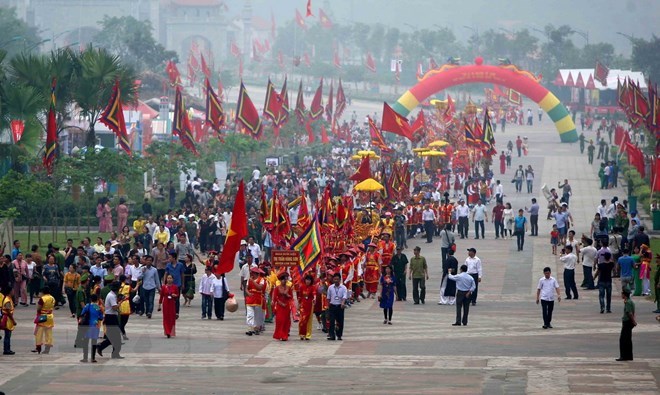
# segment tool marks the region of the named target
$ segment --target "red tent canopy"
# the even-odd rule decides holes
[[[586,84],[586,88],[589,89],[595,89],[594,78],[593,80],[593,75],[591,75],[590,74],[589,79]]]
[[[575,85],[575,83],[572,74],[569,72],[565,85],[565,86],[574,87]]]
[[[578,75],[577,79],[575,83],[576,86],[580,88],[584,88],[585,86],[584,80],[581,73],[578,73]]]
[[[553,82],[556,86],[564,86],[564,82],[563,80],[560,72],[558,72]]]

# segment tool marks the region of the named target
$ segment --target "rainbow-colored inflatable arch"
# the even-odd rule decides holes
[[[574,142],[578,140],[578,136],[575,125],[566,107],[559,101],[557,97],[540,84],[537,78],[527,71],[521,70],[513,65],[496,66],[483,64],[481,59],[477,58],[474,65],[446,65],[426,73],[419,83],[403,94],[392,108],[400,114],[406,116],[421,102],[433,94],[453,86],[471,83],[491,83],[501,85],[517,91],[534,101],[545,111],[554,123],[559,134],[561,142]]]

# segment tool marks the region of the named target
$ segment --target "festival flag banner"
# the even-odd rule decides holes
[[[650,79],[649,80],[648,86],[649,106],[649,112],[646,123],[649,130],[650,131],[657,134],[660,130],[660,98],[657,91],[657,85],[651,84]]]
[[[220,98],[216,94],[213,89],[210,83],[209,79],[206,79],[206,91],[207,95],[206,102],[206,106],[205,121],[216,133],[220,133],[220,129],[224,124],[226,115],[223,109]]]
[[[16,144],[20,141],[25,129],[25,122],[22,120],[14,120],[10,121],[10,127],[14,143],[15,144]]]
[[[330,92],[329,90],[328,100],[325,109],[326,114],[326,118],[329,124],[332,120],[333,112],[333,103],[334,105],[333,96],[333,82],[331,79]]]
[[[429,70],[433,70],[438,68],[438,66],[436,62],[433,57],[429,57]]]
[[[174,86],[180,84],[181,84],[181,80],[179,71],[175,63],[171,60],[169,60],[166,65],[166,72],[168,75],[170,83],[170,85]]]
[[[211,71],[207,64],[203,54],[200,54],[201,69],[202,73],[206,76],[207,80],[211,78]]]
[[[296,8],[295,15],[296,19],[296,23],[304,30],[308,30],[306,29],[308,28],[303,17],[297,9]]]
[[[321,124],[321,143],[323,144],[327,144],[330,142],[325,125],[323,124]]]
[[[597,60],[596,63],[594,73],[594,78],[595,80],[600,82],[603,86],[607,86],[607,78],[609,74],[609,68],[604,65]]]
[[[282,101],[279,95],[269,77],[268,81],[265,98],[265,102],[263,111],[263,115],[272,120],[275,124],[280,118],[280,114],[282,107]]]
[[[309,0],[307,1],[306,12],[306,17],[310,17],[314,16],[312,12],[312,4],[311,0]]]
[[[423,110],[420,110],[417,117],[413,123],[411,127],[411,136],[413,136],[418,133],[424,131],[424,130],[426,126],[425,118]]]
[[[340,69],[342,68],[341,61],[339,55],[338,49],[336,48],[335,47],[333,58],[333,64],[335,68]]]
[[[241,54],[241,51],[235,41],[232,41],[230,49],[230,51],[233,56],[238,58]]]
[[[366,57],[366,61],[365,66],[367,69],[373,73],[377,72],[376,71],[376,64],[371,52],[368,52]]]
[[[278,96],[275,98],[282,103],[280,108],[278,120],[275,120],[275,124],[279,129],[286,124],[288,120],[290,108],[289,110],[289,101],[287,85],[287,78],[285,75],[285,80]]]
[[[172,134],[178,136],[183,146],[194,154],[198,155],[195,145],[193,133],[192,129],[182,96],[181,89],[177,87],[175,95],[175,102],[172,127]]]
[[[371,177],[370,163],[370,159],[368,156],[364,156],[361,161],[360,165],[356,171],[349,179],[358,183],[363,181]]]
[[[330,29],[334,26],[332,22],[324,11],[323,9],[319,8],[319,19],[321,27],[322,27],[326,29]]]
[[[241,240],[248,236],[247,216],[245,200],[244,181],[241,180],[238,187],[238,190],[232,211],[232,217],[228,229],[224,246],[219,258],[219,263],[215,267],[214,274],[223,274],[233,271],[236,253],[239,252]]]
[[[478,141],[475,137],[475,136],[474,132],[467,119],[464,118],[463,122],[464,128],[464,132],[465,140],[468,145],[472,145],[476,143]]]
[[[320,83],[317,89],[312,101],[310,105],[310,109],[309,114],[312,120],[318,119],[323,113],[324,109],[322,101],[323,82],[323,78],[321,78]]]
[[[250,132],[251,136],[256,139],[260,138],[262,130],[262,120],[260,119],[258,111],[249,97],[243,82],[241,82],[237,104],[236,119],[236,123],[241,125]]]
[[[422,77],[424,76],[423,67],[421,62],[420,61],[417,65],[417,69],[416,76],[418,80],[423,78]]]
[[[306,198],[304,192],[301,187],[300,206],[298,212],[298,218],[297,225],[304,229],[308,227],[311,222],[311,219],[308,207]]]
[[[301,79],[299,86],[296,103],[295,111],[298,121],[302,126],[304,123],[304,121],[306,117],[306,108],[304,102],[303,89],[302,85],[302,81]]]
[[[300,254],[300,259],[299,270],[301,275],[307,271],[313,269],[320,260],[323,253],[323,243],[321,238],[321,234],[318,216],[314,216],[314,220],[307,226],[297,239],[293,241],[290,249],[296,251]]]
[[[393,150],[388,147],[381,132],[377,126],[371,118],[371,117],[367,116],[368,120],[370,134],[371,140],[371,144],[380,149],[384,152],[390,152]]]
[[[508,100],[510,103],[518,105],[522,105],[522,97],[520,93],[519,92],[512,89],[508,89]]]
[[[443,117],[444,122],[448,124],[452,121],[456,111],[455,106],[455,104],[450,95],[447,95],[447,106]]]
[[[43,165],[46,167],[48,175],[52,174],[57,144],[57,123],[55,111],[56,100],[55,96],[56,80],[52,79],[51,90],[50,104],[47,118],[46,139],[46,144],[44,152]]]
[[[482,141],[484,154],[491,156],[497,154],[495,147],[495,141],[494,134],[489,114],[487,109],[484,109],[484,115],[483,136]]]
[[[384,101],[382,119],[381,126],[381,130],[390,132],[399,135],[408,139],[412,141],[412,131],[407,119],[399,114],[395,111]]]
[[[117,137],[118,142],[121,148],[130,156],[132,155],[124,118],[119,85],[119,81],[117,80],[114,85],[110,99],[106,107],[98,120],[114,132]]]
[[[312,126],[312,120],[310,119],[306,119],[304,127],[308,134],[308,144],[313,144],[315,141],[315,137]]]
[[[634,166],[642,177],[643,179],[645,176],[645,167],[643,154],[640,149],[631,143],[629,141],[626,145],[625,152],[628,157],[628,163]]]
[[[339,119],[343,113],[346,107],[346,98],[342,84],[341,80],[340,78],[339,82],[336,95],[335,116],[335,118]]]

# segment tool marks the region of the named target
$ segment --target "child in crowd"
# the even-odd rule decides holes
[[[559,242],[559,232],[556,224],[554,224],[552,229],[550,233],[551,239],[550,241],[552,246],[552,253],[553,255],[557,255],[557,246]]]

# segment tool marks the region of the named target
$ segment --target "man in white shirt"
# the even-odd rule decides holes
[[[259,264],[259,260],[261,255],[261,248],[257,243],[256,245],[254,238],[249,236],[248,240],[248,244],[247,248],[253,257],[256,264]]]
[[[211,287],[214,276],[215,277],[212,273],[211,267],[207,265],[205,272],[200,281],[199,290],[198,290],[202,297],[202,301],[201,305],[202,311],[202,319],[212,319],[213,296],[211,291]]]
[[[424,211],[422,213],[422,221],[423,221],[427,239],[426,243],[432,243],[432,240],[435,229],[435,219],[436,219],[434,211],[431,209],[430,205],[427,204]]]
[[[111,359],[121,359],[125,358],[119,355],[122,347],[122,342],[121,331],[119,327],[117,293],[120,287],[120,283],[116,281],[109,285],[110,290],[105,299],[104,323],[106,328],[106,333],[104,337],[104,341],[98,345],[97,350],[98,354],[103,357],[102,351],[111,344],[113,348]]]
[[[504,194],[503,193],[503,186],[500,181],[501,180],[497,180],[495,185],[494,192],[496,198],[496,202],[498,201],[502,202]]]
[[[461,198],[459,201],[459,205],[455,208],[455,212],[458,220],[458,231],[462,240],[468,236],[469,226],[469,215],[470,211],[469,207],[465,204],[465,200]]]
[[[597,208],[597,212],[600,216],[602,220],[602,218],[607,218],[607,214],[608,208],[606,203],[606,199],[601,199],[601,203]]]
[[[593,271],[595,264],[596,259],[598,252],[593,245],[593,240],[587,237],[583,236],[582,241],[583,246],[580,251],[581,252],[582,260],[583,275],[584,279],[581,287],[591,290],[596,289],[594,284]]]
[[[544,267],[544,276],[540,278],[537,286],[536,303],[537,304],[541,303],[542,307],[542,314],[544,323],[543,328],[544,329],[552,328],[551,323],[554,306],[554,296],[556,292],[559,303],[561,301],[559,285],[555,278],[551,276],[551,269],[548,267]]]
[[[479,229],[481,229],[481,238],[486,238],[484,233],[485,229],[484,221],[488,221],[486,209],[485,205],[483,205],[481,200],[479,199],[474,207],[472,211],[472,218],[475,224],[475,239],[479,239]]]
[[[577,256],[573,253],[573,249],[571,245],[566,245],[563,249],[559,259],[564,265],[564,278],[566,297],[567,300],[574,299],[578,300],[578,294],[577,287],[575,281],[575,269],[577,261]]]
[[[476,305],[479,284],[481,280],[483,272],[482,271],[482,263],[480,259],[476,256],[476,252],[477,252],[475,248],[468,248],[468,258],[466,258],[465,263],[467,266],[467,273],[473,277],[476,286],[474,292],[472,292],[470,297],[472,305]]]
[[[224,320],[225,303],[229,296],[230,290],[229,290],[225,275],[216,274],[211,276],[211,284],[210,291],[213,297],[215,308],[215,314],[217,320]],[[211,318],[209,314],[209,319]]]

